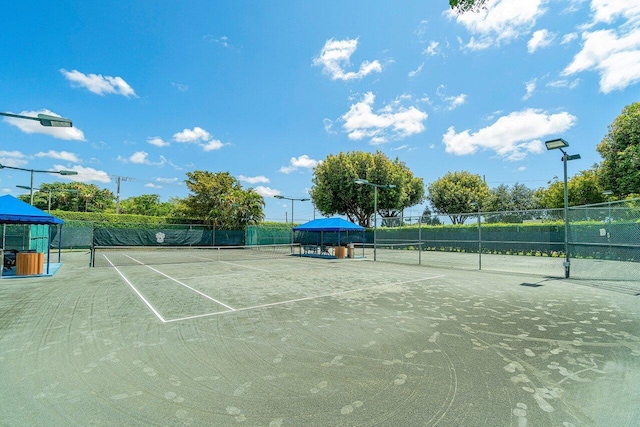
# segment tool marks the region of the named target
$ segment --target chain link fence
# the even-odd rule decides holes
[[[534,274],[552,277],[565,277],[564,262],[568,257],[571,267],[570,278],[637,285],[640,290],[640,199],[586,206],[568,208],[569,227],[565,243],[564,209],[502,212],[478,212],[447,216],[380,218],[375,245],[372,239],[368,240],[367,256],[375,256],[376,260],[439,267],[447,267]]]

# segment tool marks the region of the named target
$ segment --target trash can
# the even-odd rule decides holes
[[[18,252],[16,256],[16,275],[20,276],[23,275],[38,275],[43,273],[44,254],[39,252]]]
[[[345,258],[346,250],[346,248],[342,246],[336,246],[335,249],[335,258],[336,258],[340,259]]]
[[[353,259],[355,256],[355,251],[354,244],[352,243],[348,245],[347,250],[347,257]]]

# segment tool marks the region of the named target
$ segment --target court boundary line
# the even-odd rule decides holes
[[[163,317],[139,291],[135,287],[128,279],[111,261],[104,253],[103,256],[107,261],[117,272],[123,279],[128,285],[138,296],[159,320],[163,323],[168,323]]]
[[[445,275],[438,275],[429,277],[410,280],[402,282],[390,283],[350,290],[335,292],[327,294],[310,296],[306,297],[272,303],[262,304],[254,306],[239,308],[217,312],[183,317],[174,319],[169,319],[164,323],[172,323],[182,321],[215,316],[228,313],[245,311],[281,305],[304,301],[307,301],[332,297],[352,293],[375,289],[376,288],[388,286],[401,286],[407,284],[436,279],[438,278],[445,277]]]

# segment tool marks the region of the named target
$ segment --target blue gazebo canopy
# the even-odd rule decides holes
[[[56,224],[60,225],[64,223],[61,219],[55,217],[16,198],[10,195],[0,196],[0,224]]]
[[[341,218],[319,218],[293,228],[294,231],[307,231],[328,232],[351,231],[364,231],[365,228]]]

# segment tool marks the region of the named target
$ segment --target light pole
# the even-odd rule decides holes
[[[311,200],[308,198],[293,198],[287,197],[280,195],[274,195],[274,198],[279,199],[290,200],[291,202],[292,213],[291,220],[292,226],[293,228],[294,220],[294,201],[301,201],[301,202]]]
[[[377,230],[377,189],[379,188],[386,189],[395,188],[395,185],[391,184],[378,184],[372,183],[365,179],[358,179],[360,178],[354,180],[355,183],[361,185],[368,185],[374,187],[374,262],[377,258],[377,240],[376,236]]]
[[[34,177],[34,173],[44,173],[64,175],[67,176],[72,175],[76,175],[79,173],[75,171],[65,170],[42,170],[30,169],[8,166],[0,164],[0,169],[8,169],[26,171],[31,173],[30,188],[30,204],[33,205],[33,193]]]
[[[294,223],[294,201],[301,201],[301,202],[311,200],[308,198],[296,198],[288,197],[280,195],[274,195],[274,198],[282,200],[290,200],[291,202],[291,208],[292,212],[291,219],[292,228],[291,235],[291,242],[293,246],[294,240],[294,233],[293,229]]]
[[[30,190],[34,190],[48,192],[48,208],[47,212],[50,213],[51,207],[52,193],[56,190],[48,189],[48,190],[40,188],[33,188],[28,186],[16,185],[17,188],[25,189]],[[66,189],[62,190],[57,190],[58,192],[62,191],[72,193],[78,193],[78,190],[72,189]]]
[[[564,227],[565,231],[564,236],[565,258],[564,264],[565,274],[565,278],[570,278],[570,263],[568,247],[569,226],[568,209],[568,193],[567,170],[567,162],[571,160],[576,160],[581,158],[579,154],[569,155],[562,149],[569,146],[568,142],[561,138],[556,139],[545,141],[545,143],[547,150],[559,149],[563,153],[562,162],[563,160],[564,178]]]
[[[4,116],[14,118],[38,121],[42,126],[49,127],[72,127],[72,120],[66,118],[55,116],[43,114],[38,114],[37,117],[18,115],[10,113],[6,113],[0,112],[0,116]]]

